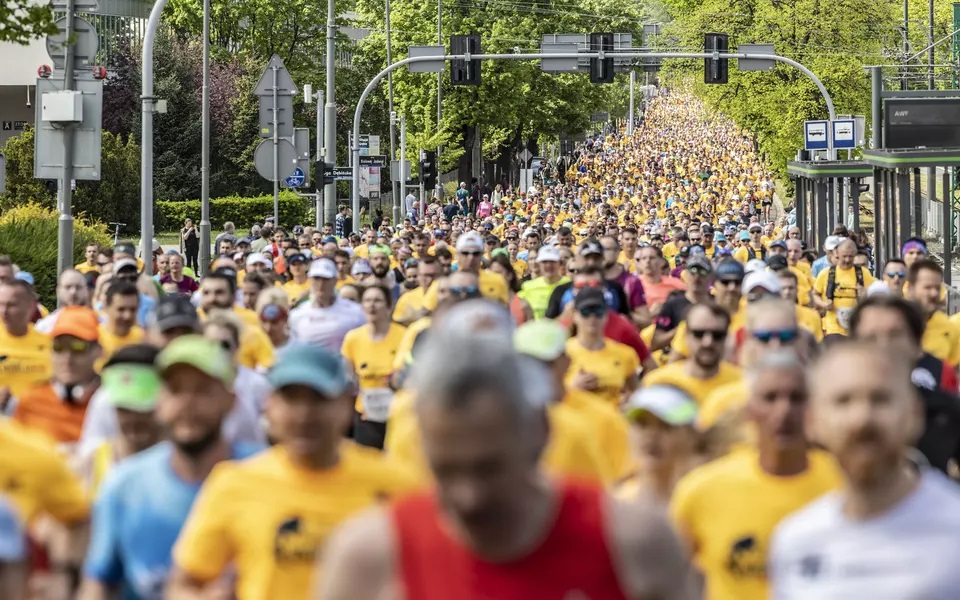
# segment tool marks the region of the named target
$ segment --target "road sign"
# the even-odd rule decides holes
[[[75,11],[91,14],[99,11],[99,0],[74,0],[73,6]],[[52,0],[51,5],[55,12],[65,12],[68,8],[68,0]],[[120,13],[110,13],[113,14],[122,14]]]
[[[336,181],[348,180],[353,180],[353,171],[352,167],[335,167],[332,171],[332,175]]]
[[[427,61],[410,63],[407,68],[410,72],[416,73],[435,72],[442,72],[444,69],[444,62],[442,58],[445,54],[445,47],[441,45],[436,46],[412,46],[408,47],[408,56],[412,58],[417,57],[435,56],[440,58],[435,61]]]
[[[804,126],[805,150],[826,150],[830,148],[829,129],[829,121],[805,121]]]
[[[82,18],[74,17],[74,37],[75,69],[85,68],[93,65],[99,48],[99,36],[94,26]],[[67,37],[66,26],[66,16],[55,21],[59,32],[46,38],[46,49],[56,69],[62,71],[65,63],[66,41]]]
[[[310,166],[313,162],[310,144],[310,130],[306,128],[296,128],[294,132],[294,145],[297,156],[295,164],[296,168],[303,174],[303,181],[298,185],[293,185],[288,182],[290,178],[280,183],[284,187],[306,187],[310,185]]]
[[[578,58],[574,57],[572,58],[545,58],[541,59],[541,70],[548,72],[578,72]],[[544,43],[541,47],[541,53],[546,54],[564,54],[571,53],[576,54],[580,47],[575,43]]]
[[[262,140],[255,149],[254,162],[257,173],[269,181],[274,181],[274,145],[272,140]],[[278,170],[280,181],[284,179],[286,174],[290,174],[297,165],[297,154],[295,146],[289,141],[282,138],[277,145],[278,161],[279,166]]]
[[[852,119],[839,119],[831,121],[832,129],[833,149],[853,149],[857,147],[855,121]]]
[[[278,55],[274,55],[270,60],[267,67],[258,81],[254,91],[259,98],[259,129],[261,137],[273,137],[274,118],[277,122],[277,136],[285,138],[293,138],[294,131],[293,97],[297,95],[298,90],[282,60]]]
[[[522,162],[523,164],[525,168],[527,164],[534,155],[526,148],[525,148],[519,152],[518,156]]]
[[[593,122],[605,122],[609,120],[609,114],[605,112],[595,113],[591,114],[590,119]]]
[[[632,33],[614,33],[614,50],[613,57],[615,69],[619,71],[630,70],[636,59],[617,57],[615,52],[627,52],[632,50]],[[576,44],[579,51],[586,52],[590,50],[589,34],[544,34],[541,40],[541,45],[570,44]],[[578,58],[578,71],[588,73],[590,58]]]
[[[296,167],[291,174],[284,182],[287,187],[298,188],[303,186],[305,181],[305,176],[304,172],[300,167]]]
[[[385,167],[387,164],[386,156],[382,155],[371,155],[367,156],[359,156],[359,166],[364,167]]]
[[[72,125],[74,136],[74,150],[72,159],[73,177],[78,180],[100,180],[101,156],[103,80],[83,79],[77,78],[74,87],[81,92],[82,112],[82,122]],[[43,94],[64,90],[62,75],[58,78],[38,78],[36,82],[35,101],[35,120],[34,177],[40,179],[60,179],[63,175],[63,127],[54,127],[54,123],[43,121],[41,113]]]
[[[776,61],[763,59],[738,59],[737,65],[738,71],[770,71],[774,69]],[[741,44],[737,49],[737,53],[756,54],[775,54],[774,44]]]

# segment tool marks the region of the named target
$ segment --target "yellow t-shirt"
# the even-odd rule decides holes
[[[806,272],[797,266],[787,268],[797,276],[797,287],[799,303],[805,306],[812,306],[811,293],[814,281],[810,275],[809,267],[808,265]],[[806,265],[806,263],[798,263],[799,266],[801,264]]]
[[[619,480],[631,473],[635,467],[635,462],[632,456],[629,441],[629,424],[620,411],[605,402],[600,401],[589,393],[581,390],[568,389],[562,403],[572,409],[589,431],[591,436],[598,441],[602,458],[615,481]]]
[[[849,319],[849,315],[858,302],[856,272],[856,266],[849,269],[836,268],[834,297],[833,302],[834,308],[826,312],[823,318],[824,331],[826,335],[835,334],[847,335],[847,330],[838,321],[838,313],[844,321]],[[827,300],[827,285],[831,268],[827,268],[819,273],[814,284],[814,290],[822,299]],[[863,280],[863,289],[865,290],[876,280],[867,268],[862,268]]]
[[[508,288],[505,280],[501,275],[485,270],[479,270],[479,283],[480,291],[483,297],[492,300],[498,301],[506,305],[509,301]],[[430,311],[435,310],[437,305],[437,295],[438,283],[434,282],[426,292],[423,302],[423,307]]]
[[[240,600],[308,598],[315,585],[314,579],[316,555],[332,531],[346,519],[375,504],[412,489],[415,483],[409,474],[377,451],[345,442],[341,446],[340,461],[335,467],[323,470],[307,470],[291,461],[284,446],[276,446],[247,460],[223,462],[217,465],[203,485],[173,551],[175,564],[192,577],[202,581],[213,581],[232,563],[238,569],[237,596]]]
[[[671,352],[675,352],[680,356],[685,357],[689,356],[689,348],[686,341],[686,337],[687,328],[685,320],[679,323],[675,334],[671,343]],[[736,335],[739,330],[745,326],[746,320],[745,299],[742,299],[740,308],[736,313],[732,315],[730,324],[728,328],[728,336]]]
[[[727,362],[721,362],[715,375],[707,379],[695,379],[686,373],[686,361],[677,361],[656,369],[645,376],[641,383],[644,387],[656,385],[670,385],[682,389],[687,393],[697,402],[699,406],[703,406],[706,400],[713,391],[721,386],[741,380],[742,374],[740,368]]]
[[[397,301],[392,315],[394,320],[399,321],[408,321],[415,318],[422,311],[425,292],[423,288],[418,287],[412,290],[408,290],[401,295]]]
[[[74,270],[75,270],[85,275],[90,272],[99,272],[100,266],[95,263],[91,265],[85,261],[74,266]]]
[[[3,459],[0,463],[0,493],[9,498],[25,523],[30,523],[39,515],[46,514],[65,524],[77,523],[87,518],[90,508],[89,499],[80,480],[70,469],[51,441],[38,433],[10,420],[1,420],[0,425],[0,455]]]
[[[749,390],[746,380],[741,379],[716,388],[709,394],[701,405],[697,415],[697,428],[704,431],[717,424],[721,417],[733,411],[741,409],[748,402]]]
[[[311,287],[311,283],[309,277],[304,283],[299,284],[292,280],[286,282],[281,287],[286,293],[290,301],[290,305],[295,305],[305,294],[309,294]]]
[[[637,373],[640,365],[636,352],[628,346],[605,338],[603,348],[599,350],[588,350],[575,338],[571,338],[566,345],[566,352],[570,359],[570,363],[565,382],[568,388],[572,386],[572,381],[578,372],[582,371],[596,375],[598,382],[598,389],[586,392],[615,408],[620,406],[621,393],[629,379]]]
[[[19,395],[34,384],[48,380],[52,376],[51,357],[51,338],[35,330],[33,325],[28,325],[27,333],[20,337],[11,336],[5,326],[0,322],[0,356],[6,357],[0,363],[0,389],[7,387],[14,396]]]
[[[393,372],[401,371],[406,365],[412,351],[418,335],[425,330],[429,328],[432,321],[431,317],[422,317],[409,325],[404,332],[402,339],[398,346],[393,363]]]
[[[766,572],[769,541],[775,527],[783,518],[827,492],[840,486],[841,480],[839,469],[830,455],[819,451],[810,451],[808,468],[804,473],[790,477],[775,477],[760,469],[757,451],[752,448],[741,448],[724,457],[711,462],[689,473],[678,482],[670,506],[671,516],[692,547],[695,561],[705,577],[705,597],[714,600],[766,600],[768,596]]]
[[[118,336],[109,331],[105,325],[101,324],[99,328],[99,340],[102,350],[102,355],[95,367],[99,372],[116,351],[126,346],[139,343],[143,340],[145,333],[139,326],[133,326],[126,336]]]
[[[395,323],[391,323],[389,331],[382,340],[373,341],[372,325],[364,325],[349,331],[344,338],[341,351],[342,356],[351,362],[358,377],[359,393],[356,399],[355,409],[365,418],[377,422],[386,422],[394,393],[389,384],[389,378],[392,372],[397,351],[403,339],[406,328]]]
[[[805,306],[797,305],[796,309],[796,313],[798,324],[801,328],[805,329],[813,334],[815,339],[819,342],[823,340],[823,330],[822,319],[819,313],[814,309]]]
[[[239,363],[251,369],[267,369],[275,363],[274,349],[272,343],[260,325],[259,318],[255,311],[247,308],[235,307],[234,314],[242,320],[246,326],[241,334],[240,347],[237,355]]]
[[[922,340],[922,347],[924,351],[943,361],[951,367],[956,367],[960,362],[960,329],[944,313],[937,311],[927,321]]]

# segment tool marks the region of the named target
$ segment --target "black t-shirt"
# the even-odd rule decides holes
[[[683,292],[678,291],[670,294],[664,303],[659,314],[655,320],[657,330],[664,331],[672,331],[684,320],[689,309],[693,304],[686,296]]]
[[[545,314],[546,318],[556,319],[562,314],[565,304],[565,300],[569,300],[572,293],[573,282],[567,282],[556,287],[551,294]],[[608,296],[608,305],[619,313],[629,316],[629,308],[626,295],[622,287],[618,283],[610,281],[605,281],[605,296]]]

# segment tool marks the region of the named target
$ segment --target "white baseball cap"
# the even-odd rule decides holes
[[[665,385],[654,385],[639,390],[633,393],[625,404],[623,410],[628,419],[633,419],[641,413],[650,413],[665,423],[674,427],[691,426],[697,421],[698,407],[696,403],[687,393],[676,387]]]
[[[459,252],[483,252],[484,248],[483,240],[479,233],[473,231],[469,231],[458,237],[455,248]]]
[[[830,235],[832,236],[828,236],[824,242],[824,249],[827,251],[832,251],[836,249],[844,239],[840,236]]]
[[[772,271],[764,270],[749,272],[745,277],[742,286],[742,294],[746,295],[755,289],[760,288],[772,294],[779,294],[782,290],[782,285],[778,276]]]
[[[268,268],[273,268],[273,263],[267,257],[262,254],[258,254],[254,253],[247,256],[245,263],[246,267],[248,268],[256,264],[260,264]]]
[[[744,269],[747,274],[759,271],[764,271],[767,269],[767,265],[765,261],[761,259],[751,259],[745,265]]]
[[[308,277],[312,278],[335,279],[337,278],[337,269],[335,263],[329,259],[325,258],[319,258],[311,263],[308,273]]]
[[[536,260],[537,263],[548,262],[561,262],[561,255],[559,249],[554,246],[544,246],[539,249]]]

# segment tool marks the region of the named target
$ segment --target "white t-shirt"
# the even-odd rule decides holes
[[[960,598],[960,487],[936,471],[925,470],[917,489],[885,514],[865,521],[851,521],[842,513],[842,496],[838,493],[828,494],[782,521],[773,535],[770,553],[770,576],[772,595],[776,600],[955,600]]]
[[[360,305],[350,300],[337,297],[332,305],[326,308],[319,308],[313,303],[304,304],[291,311],[288,323],[290,329],[298,343],[317,345],[335,354],[339,354],[343,340],[347,332],[366,323],[366,317]]]

